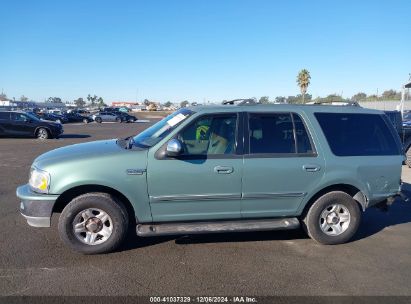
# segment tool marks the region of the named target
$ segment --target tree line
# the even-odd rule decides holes
[[[366,101],[397,101],[401,100],[401,92],[391,89],[384,91],[381,95],[377,96],[376,94],[367,95],[365,92],[360,92],[356,94],[349,98],[346,98],[336,94],[330,94],[324,97],[317,97],[313,99],[311,94],[300,94],[292,96],[278,96],[271,100],[268,96],[262,96],[258,101],[263,104],[274,103],[279,103],[300,104],[310,102],[319,102],[317,103],[326,102],[342,102],[355,101],[359,102]]]

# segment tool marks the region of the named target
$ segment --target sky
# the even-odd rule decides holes
[[[299,69],[309,69],[312,79],[307,92],[315,97],[336,94],[349,97],[360,91],[370,94],[382,93],[386,89],[400,89],[411,73],[411,22],[411,0],[371,1],[336,1],[214,0],[180,0],[114,1],[72,0],[68,1],[42,0],[33,1],[13,0],[2,0],[0,24],[0,88],[10,98],[24,95],[35,101],[42,101],[51,96],[70,101],[89,94],[102,96],[107,104],[113,101],[140,101],[146,99],[163,102],[188,100],[192,102],[220,102],[227,99],[267,96],[272,100],[277,96],[299,95],[296,79]]]

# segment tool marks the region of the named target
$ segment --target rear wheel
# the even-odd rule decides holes
[[[117,122],[122,122],[122,119],[119,117],[118,117],[114,120]]]
[[[326,194],[317,199],[312,206],[311,206],[303,220],[303,227],[309,236],[318,243],[331,245],[344,243],[349,241],[357,231],[360,223],[361,216],[361,212],[357,203],[351,196],[344,192],[338,191],[334,191]]]
[[[88,119],[84,118],[83,121],[83,123],[87,124],[88,123]]]
[[[99,117],[98,117],[94,120],[98,123],[101,123],[102,121],[103,120]]]
[[[80,196],[72,200],[64,209],[60,216],[58,226],[60,236],[64,243],[74,251],[85,254],[94,254],[105,253],[113,251],[120,245],[126,236],[128,225],[128,215],[126,209],[121,202],[117,200],[109,194],[101,193],[88,193]]]
[[[42,140],[50,138],[50,135],[47,129],[43,128],[39,128],[36,133],[36,137],[39,139],[43,139]]]

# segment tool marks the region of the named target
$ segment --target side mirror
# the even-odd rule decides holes
[[[182,143],[177,139],[172,139],[167,143],[166,152],[167,156],[174,157],[178,156],[182,151]]]

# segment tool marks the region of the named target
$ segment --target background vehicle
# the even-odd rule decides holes
[[[404,127],[406,126],[410,126],[411,124],[411,112],[409,111],[404,111],[402,119],[402,123]]]
[[[99,112],[119,112],[119,109],[121,108],[117,107],[106,107],[100,110],[102,111]]]
[[[84,116],[74,112],[70,112],[72,113],[67,113],[64,115],[68,121],[69,122],[79,122],[88,123],[93,121],[93,119],[92,118],[88,116]]]
[[[92,117],[97,123],[106,122],[122,122],[122,118],[118,115],[112,112],[101,112],[92,116]]]
[[[122,107],[117,110],[120,112],[124,112],[125,113],[130,112],[130,109],[126,107]]]
[[[121,112],[115,112],[117,113],[112,113],[117,115],[121,118],[121,122],[134,122],[138,120],[138,118],[134,116],[127,114],[129,113]]]
[[[8,111],[4,112],[0,112],[0,135],[4,136],[23,137],[32,136],[41,139],[56,138],[63,133],[63,128],[61,124],[52,122],[46,121],[41,120],[35,116],[27,113],[21,112],[17,112]]]
[[[59,123],[63,124],[68,122],[69,121],[65,116],[65,115],[54,114],[48,113],[37,113],[37,117],[43,120],[54,121],[58,123]]]
[[[384,111],[384,112],[392,123],[400,138],[405,156],[406,158],[405,163],[411,168],[411,122],[408,120],[403,121],[401,116],[401,112],[397,111]],[[404,116],[406,119],[411,116],[407,112]]]

